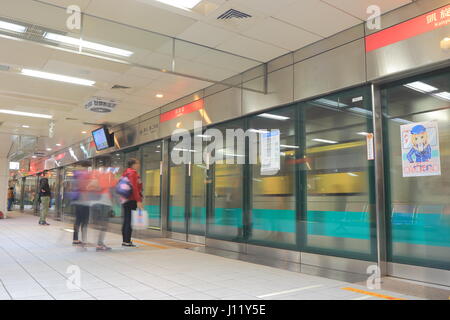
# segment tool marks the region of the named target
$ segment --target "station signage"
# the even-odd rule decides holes
[[[204,101],[205,100],[201,99],[196,101],[178,108],[172,110],[164,113],[160,115],[160,123],[175,119],[182,116],[189,114],[196,111],[201,110],[204,108]]]
[[[370,52],[393,44],[443,27],[450,25],[450,5],[445,6],[402,23],[396,25],[373,34],[366,37],[366,52]]]

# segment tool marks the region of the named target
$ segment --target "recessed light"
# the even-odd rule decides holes
[[[80,39],[66,36],[59,34],[47,32],[44,36],[44,38],[50,40],[70,45],[72,45],[93,50],[107,53],[121,56],[130,57],[133,53],[133,52],[126,50],[118,48],[108,46],[93,42],[87,41]]]
[[[339,142],[330,140],[323,139],[312,139],[313,141],[327,143],[331,144],[335,144]]]
[[[156,94],[156,98],[162,98],[165,96],[162,94]]]
[[[26,125],[22,125],[22,128],[30,128],[30,126]]]
[[[88,133],[85,131],[80,132],[83,134],[84,134]]]
[[[267,113],[263,113],[263,114],[258,115],[258,117],[262,117],[271,119],[284,121],[290,119],[289,117],[277,115]]]
[[[24,116],[40,118],[51,119],[52,117],[51,115],[39,114],[26,112],[16,111],[14,110],[0,109],[0,113],[9,114],[13,115]]]
[[[50,148],[46,148],[47,151],[52,151],[52,149]]]
[[[95,83],[95,81],[88,80],[79,78],[62,75],[50,73],[27,69],[22,69],[21,72],[24,75],[43,79],[57,81],[74,84],[88,86],[93,86]]]
[[[10,31],[23,33],[25,32],[27,28],[24,26],[7,22],[5,21],[0,21],[0,29],[8,30]]]
[[[175,7],[186,10],[192,9],[193,8],[203,0],[156,0],[156,1]]]
[[[60,144],[56,144],[56,146],[60,147],[62,145]]]

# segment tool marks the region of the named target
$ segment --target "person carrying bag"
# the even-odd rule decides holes
[[[128,160],[127,167],[117,185],[116,189],[116,193],[118,193],[121,198],[123,213],[123,225],[122,229],[123,241],[122,246],[129,247],[137,247],[131,242],[132,230],[132,211],[136,211],[138,208],[143,211],[143,206],[142,202],[143,196],[142,197],[143,186],[138,171],[140,168],[140,162],[136,159],[133,158]]]

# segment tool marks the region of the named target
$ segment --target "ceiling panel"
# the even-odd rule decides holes
[[[372,13],[368,14],[367,12],[367,8],[372,5],[376,5],[380,7],[382,14],[392,10],[404,5],[408,4],[412,2],[412,0],[357,0],[359,1],[351,0],[322,0],[322,1],[341,9],[357,17],[362,20],[367,20]]]
[[[233,52],[242,56],[252,58],[261,61],[265,62],[285,54],[290,51],[256,40],[250,39],[243,36],[239,35],[234,38],[225,42],[217,47],[219,49]]]
[[[198,22],[193,25],[177,36],[178,38],[211,47],[216,47],[221,43],[235,36],[236,35],[232,32],[219,27],[213,26],[203,22]]]
[[[274,17],[287,22],[324,37],[327,37],[361,23],[361,20],[339,10],[325,3],[318,0],[302,0],[284,8],[273,16]]]
[[[270,17],[257,24],[247,31],[243,33],[243,35],[268,43],[273,44],[284,49],[292,51],[322,39],[322,37],[316,35],[289,24],[283,22]]]
[[[149,5],[140,2],[119,0],[96,0],[91,2],[87,9],[87,13],[97,16],[107,18],[111,20],[127,24],[131,24],[138,27],[168,35],[174,36],[182,32],[197,21],[194,19],[177,14]]]
[[[31,68],[42,68],[51,55],[53,54],[54,50],[47,48],[42,47],[38,45],[23,41],[19,40],[13,40],[2,38],[0,36],[0,64],[4,64],[12,66]],[[30,54],[31,51],[34,54]]]

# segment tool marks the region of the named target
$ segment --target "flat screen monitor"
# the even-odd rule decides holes
[[[107,128],[106,127],[102,127],[92,132],[92,134],[97,151],[99,151],[104,150],[113,146],[111,136]]]

